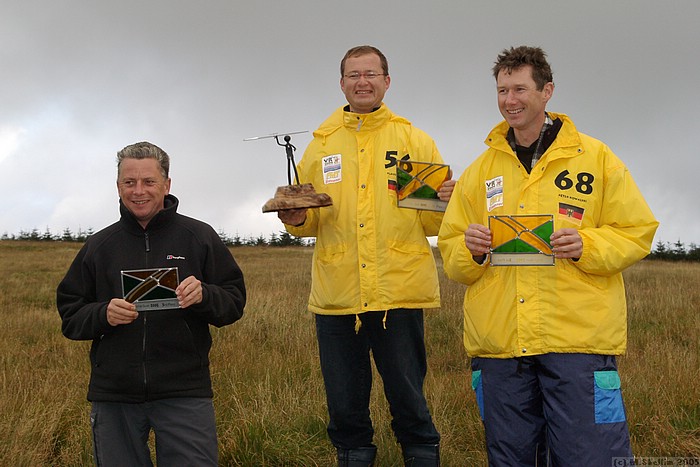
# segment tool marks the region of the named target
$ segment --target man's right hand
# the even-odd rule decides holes
[[[134,304],[130,303],[123,299],[117,298],[113,298],[109,303],[107,307],[107,321],[111,326],[115,326],[132,323],[138,316],[138,313]]]
[[[307,214],[307,208],[301,208],[297,209],[287,209],[278,211],[278,218],[285,224],[295,226],[300,226],[305,222]]]
[[[465,244],[467,248],[471,253],[475,261],[481,264],[485,260],[485,255],[490,252],[492,234],[488,228],[479,224],[470,224],[465,232],[464,231]]]

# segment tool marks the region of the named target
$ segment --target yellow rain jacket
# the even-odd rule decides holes
[[[309,209],[305,223],[300,227],[285,226],[288,232],[296,236],[316,237],[309,308],[313,313],[339,315],[403,308],[431,308],[439,306],[439,288],[435,261],[426,236],[436,236],[443,213],[397,207],[396,178],[396,160],[407,159],[416,161],[443,162],[434,142],[426,133],[412,126],[409,121],[394,114],[384,104],[370,114],[357,114],[339,108],[319,127],[298,165],[300,183],[312,183],[317,191],[328,193],[333,201],[333,206]]]
[[[464,342],[469,356],[505,358],[551,353],[585,353],[615,355],[625,352],[627,331],[625,291],[621,271],[648,255],[658,224],[626,167],[605,144],[577,131],[567,115],[550,113],[552,119],[561,118],[563,124],[555,140],[528,175],[506,140],[508,126],[505,121],[494,128],[485,142],[489,148],[467,168],[457,183],[443,220],[438,239],[446,273],[450,278],[468,285],[464,301]],[[488,259],[481,265],[475,262],[465,245],[464,232],[471,223],[488,226],[489,215],[553,214],[555,231],[567,227],[577,229],[583,240],[583,254],[579,260],[555,260],[555,266],[491,266]]]

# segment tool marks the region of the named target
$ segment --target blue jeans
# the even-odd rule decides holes
[[[416,444],[439,444],[440,437],[433,423],[423,392],[423,384],[427,367],[424,340],[423,310],[396,309],[388,311],[384,325],[385,311],[360,313],[361,328],[355,332],[356,315],[331,316],[327,315],[316,315],[316,325],[322,374],[324,378],[329,415],[328,434],[334,446],[343,449],[352,449],[372,445],[374,431],[370,417],[369,407],[372,378],[370,350],[382,380],[392,419],[391,425],[399,443],[403,445]]]

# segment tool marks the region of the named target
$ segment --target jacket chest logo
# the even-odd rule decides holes
[[[341,154],[334,154],[321,158],[324,184],[328,184],[337,183],[342,180],[342,158]]]
[[[486,195],[486,201],[487,211],[489,212],[496,208],[503,206],[504,202],[503,185],[503,176],[499,176],[492,179],[485,181]]]

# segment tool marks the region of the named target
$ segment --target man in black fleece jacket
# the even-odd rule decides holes
[[[212,342],[209,325],[220,327],[234,322],[242,316],[246,298],[243,274],[228,249],[209,225],[177,213],[178,199],[170,194],[169,155],[148,141],[126,146],[117,155],[118,170],[117,185],[120,198],[121,220],[91,236],[77,255],[57,290],[57,304],[64,336],[76,340],[93,340],[90,353],[91,369],[88,398],[92,403],[91,418],[95,463],[100,466],[151,465],[147,439],[152,429],[156,437],[156,457],[158,465],[218,465],[218,451],[209,366],[209,352]],[[175,288],[175,297],[168,304],[142,308],[129,296],[126,301],[122,280],[122,271],[160,270],[176,267],[181,283],[169,284],[157,274],[151,278],[155,289]]]

